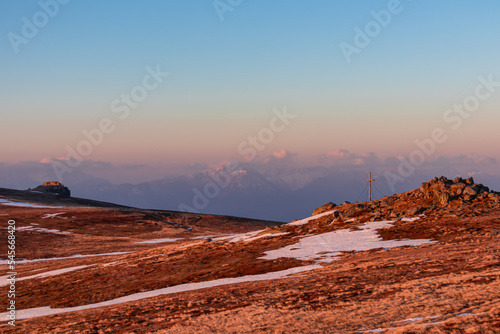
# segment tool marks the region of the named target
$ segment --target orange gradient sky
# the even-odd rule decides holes
[[[75,2],[61,10],[38,34],[16,50],[6,38],[0,44],[3,60],[0,65],[1,151],[1,162],[44,161],[65,157],[69,147],[75,149],[85,138],[81,131],[95,129],[103,119],[111,119],[114,127],[84,159],[119,164],[145,164],[168,170],[199,163],[214,164],[230,159],[241,161],[245,158],[237,147],[270,125],[274,109],[285,110],[297,116],[258,151],[260,160],[285,149],[290,155],[289,164],[314,165],[329,151],[343,149],[358,155],[371,152],[381,159],[409,155],[416,149],[415,140],[429,139],[434,128],[442,128],[448,137],[426,159],[431,161],[443,156],[475,155],[498,159],[500,87],[496,87],[455,130],[444,118],[446,111],[475,93],[482,77],[500,82],[500,48],[496,42],[498,2],[486,1],[480,6],[470,4],[457,7],[451,0],[433,4],[422,2],[402,2],[402,11],[348,62],[339,45],[356,42],[355,29],[375,20],[369,13],[386,9],[387,1],[353,4],[345,2],[258,2],[239,7],[221,22],[209,3],[192,5],[170,2],[159,4],[119,3],[111,1],[105,4]],[[22,33],[22,16],[30,17],[40,9],[36,3],[25,5],[7,2],[0,5],[0,30],[5,35]],[[121,121],[115,100],[124,107],[123,96],[143,91],[148,86],[146,97],[130,110],[130,116]],[[157,81],[151,69],[169,73]],[[492,174],[497,165],[477,166]]]

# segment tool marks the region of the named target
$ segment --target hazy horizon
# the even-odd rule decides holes
[[[132,183],[136,185],[169,177],[198,174],[232,162],[240,169],[257,170],[267,180],[276,183],[277,175],[288,174],[285,183],[295,190],[316,180],[311,169],[324,168],[328,175],[345,171],[376,172],[380,186],[392,192],[412,186],[431,171],[465,176],[486,174],[496,187],[499,136],[500,68],[498,64],[500,47],[495,44],[500,4],[492,0],[473,3],[406,1],[373,1],[366,3],[318,1],[276,1],[142,2],[41,0],[30,4],[11,1],[0,3],[2,50],[0,90],[2,115],[0,183],[25,185],[21,179],[40,180],[34,174],[72,184],[76,183],[74,170],[116,184]],[[192,185],[186,185],[186,192],[192,192]]]

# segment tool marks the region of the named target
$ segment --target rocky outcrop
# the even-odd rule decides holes
[[[314,210],[313,215],[317,215],[325,212],[333,210],[337,205],[331,202],[328,203]]]
[[[456,216],[474,216],[482,210],[500,207],[500,193],[494,192],[484,185],[475,182],[472,177],[464,179],[458,177],[451,181],[444,176],[422,183],[421,188],[403,193],[385,197],[368,202],[351,204],[347,202],[337,206],[331,202],[314,210],[314,215],[335,209],[337,210],[343,221],[357,221],[361,222],[386,219],[397,220],[406,217],[415,217],[421,214],[439,216],[449,215]],[[321,217],[320,220],[338,221],[336,216]]]
[[[442,206],[447,206],[450,202],[455,201],[464,202],[468,203],[477,198],[485,198],[492,194],[492,198],[499,197],[494,193],[490,193],[489,188],[481,184],[475,183],[472,177],[464,179],[458,177],[453,180],[450,180],[443,176],[434,178],[429,182],[422,183],[420,190],[421,194],[424,199],[431,199],[435,205]]]
[[[71,192],[69,188],[65,186],[61,183],[54,181],[50,181],[52,182],[45,182],[45,183],[41,185],[32,190],[35,191],[56,195],[63,197],[71,197]]]

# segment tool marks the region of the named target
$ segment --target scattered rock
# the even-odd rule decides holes
[[[427,210],[429,208],[425,207],[414,207],[407,210],[406,214],[410,216],[415,216],[421,214]],[[391,217],[395,216],[398,217],[394,214],[395,213],[391,214]]]
[[[452,180],[443,176],[434,178],[428,182],[423,182],[420,188],[403,193],[385,197],[368,202],[350,204],[349,201],[337,206],[333,203],[328,203],[314,210],[313,215],[333,210],[338,211],[326,218],[325,223],[344,222],[354,219],[358,222],[376,221],[387,219],[395,220],[405,217],[415,217],[424,213],[429,217],[440,218],[444,216],[465,217],[477,216],[480,208],[500,207],[500,193],[492,192],[488,187],[477,183],[470,177],[466,179],[458,177]]]
[[[422,183],[419,191],[422,198],[432,200],[433,204],[443,207],[448,206],[453,201],[463,202],[470,202],[482,195],[481,198],[489,197],[490,189],[480,184],[475,184],[472,176],[465,180],[459,177],[456,178],[452,181],[443,176],[439,178],[436,177],[429,182]]]

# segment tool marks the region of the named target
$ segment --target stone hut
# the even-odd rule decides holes
[[[63,197],[70,197],[71,193],[68,187],[64,186],[62,183],[55,181],[50,181],[42,184],[33,189],[33,191],[37,191],[50,194],[57,195]]]

